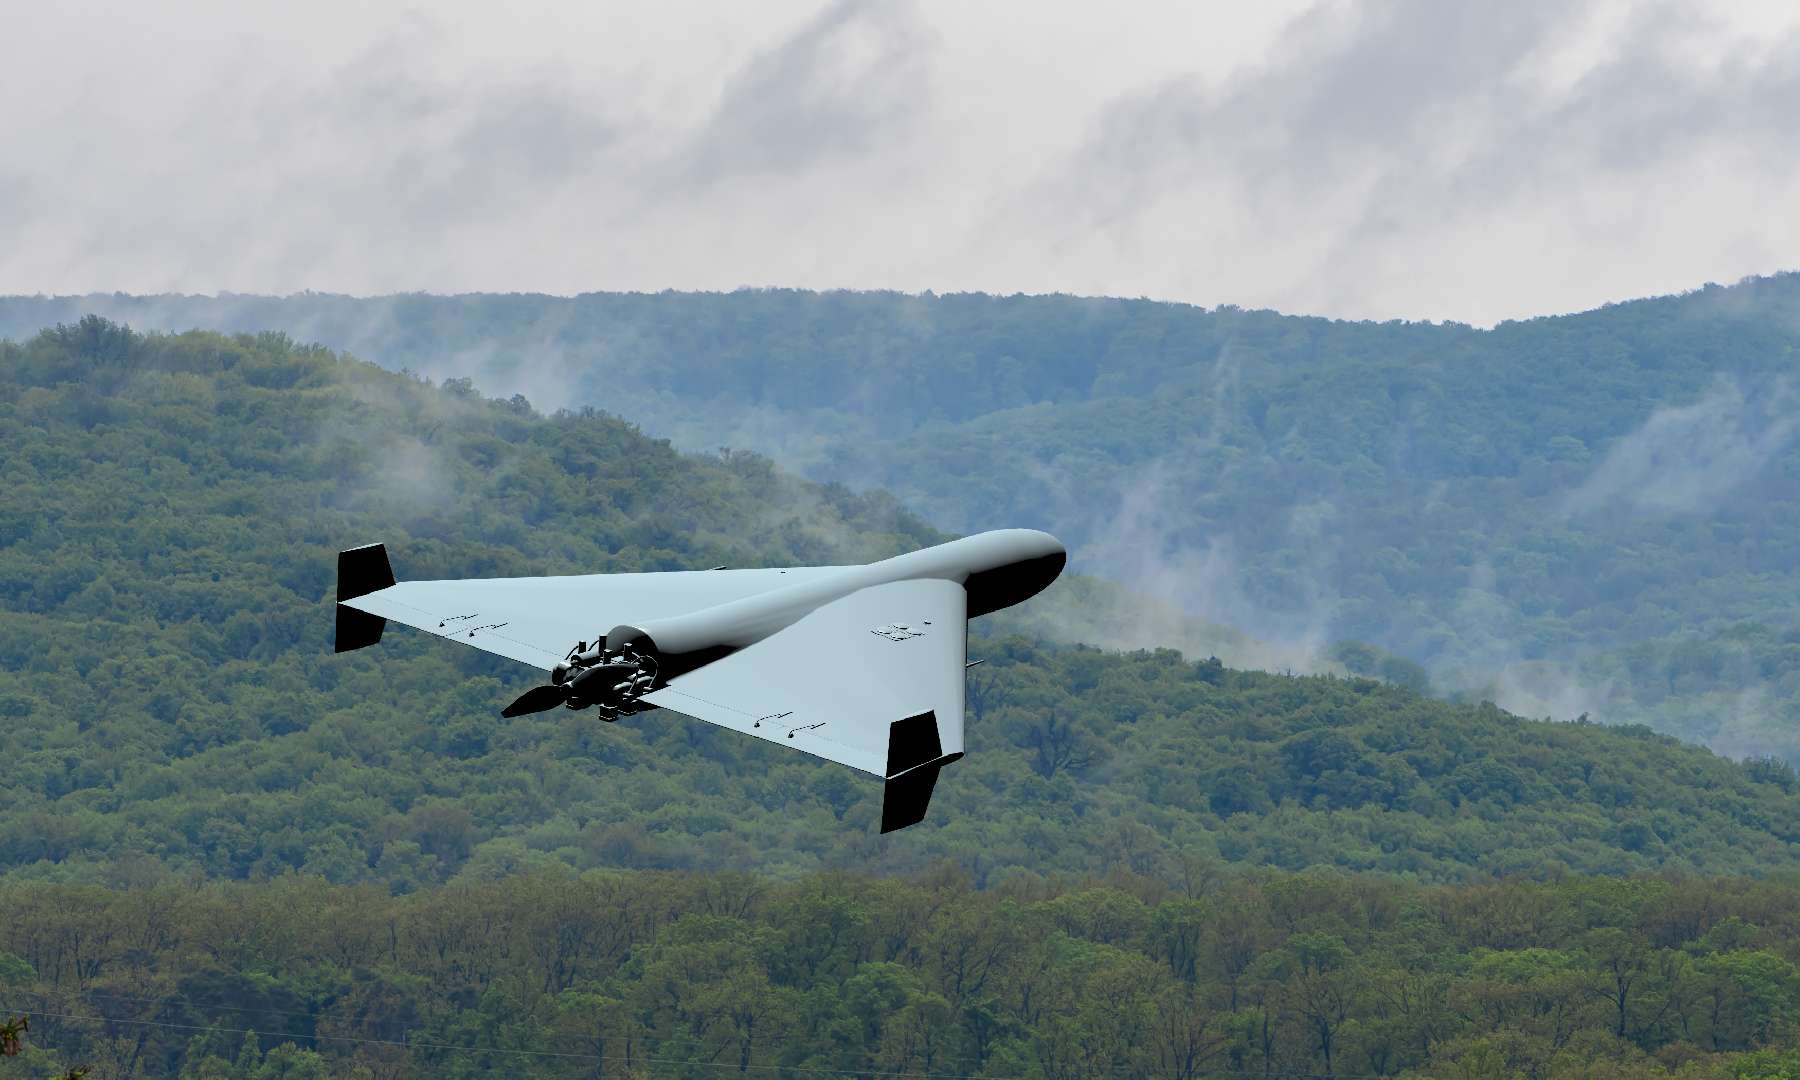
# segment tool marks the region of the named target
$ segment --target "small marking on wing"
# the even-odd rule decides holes
[[[905,641],[925,635],[923,630],[915,629],[905,624],[891,624],[874,629],[870,632],[894,641]]]
[[[762,721],[783,718],[792,714],[791,710],[779,713],[767,715],[759,718],[753,725],[754,728],[760,728]]]
[[[820,722],[814,724],[801,726],[790,730],[787,735],[787,738],[792,739],[797,732],[804,731],[810,731],[825,726],[825,722]]]
[[[447,617],[439,622],[439,627],[444,628],[448,622],[461,622],[473,619],[479,617],[479,613],[473,614]]]

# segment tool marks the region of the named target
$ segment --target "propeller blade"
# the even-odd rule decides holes
[[[551,685],[541,685],[527,691],[502,711],[502,716],[508,718],[544,711],[555,707],[566,701],[570,693],[568,687]]]

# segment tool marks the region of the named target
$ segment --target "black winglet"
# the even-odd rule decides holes
[[[344,653],[379,643],[385,626],[384,618],[346,606],[343,602],[393,586],[395,581],[384,545],[375,544],[340,552],[338,568],[338,603],[336,607],[335,652]]]
[[[925,815],[941,767],[961,757],[961,752],[944,756],[934,710],[890,723],[890,729],[881,832],[885,834],[918,823]]]
[[[884,834],[911,826],[923,820],[941,768],[961,758],[964,754],[957,752],[918,766],[906,772],[888,779],[885,786],[882,818],[880,832]]]
[[[943,753],[934,710],[890,723],[886,776],[891,778],[941,757]]]
[[[386,619],[340,603],[336,605],[335,652],[340,653],[351,651],[380,643]]]
[[[338,602],[346,601],[393,586],[396,582],[383,544],[378,543],[340,552],[338,567]]]

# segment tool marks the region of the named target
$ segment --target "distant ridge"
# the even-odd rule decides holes
[[[1645,722],[1728,753],[1800,758],[1800,686],[1782,653],[1742,635],[1701,647],[1733,626],[1760,627],[1781,642],[1800,621],[1800,274],[1783,274],[1494,327],[1354,322],[1111,298],[746,290],[730,293],[340,297],[20,297],[0,299],[0,328],[18,338],[93,308],[144,327],[280,330],[398,369],[471,380],[483,392],[545,408],[590,406],[627,417],[684,450],[750,449],[815,482],[885,490],[940,528],[963,533],[1004,526],[1041,527],[1070,544],[1073,568],[1260,641],[1317,651],[1351,638],[1424,667],[1436,692],[1541,715]],[[1123,643],[1119,624],[1089,632]]]
[[[15,880],[99,883],[313,876],[410,893],[439,883],[562,868],[751,871],[781,881],[832,868],[893,874],[955,861],[981,884],[1104,875],[1113,867],[1172,882],[1194,858],[1317,873],[1366,872],[1430,882],[1529,871],[1767,874],[1800,864],[1800,784],[1786,764],[1757,759],[1738,765],[1646,729],[1524,720],[1483,702],[1455,705],[1374,680],[1233,670],[1205,654],[1256,645],[1089,579],[1070,578],[1026,624],[1131,646],[1166,628],[1197,655],[1156,647],[1116,653],[1000,633],[971,640],[970,757],[945,771],[927,821],[898,836],[879,836],[880,782],[660,711],[606,725],[588,714],[499,715],[541,673],[397,628],[368,650],[336,655],[330,645],[334,553],[359,543],[383,541],[403,577],[449,577],[861,561],[948,538],[887,494],[807,483],[753,454],[683,455],[624,421],[578,410],[545,417],[520,401],[487,399],[462,380],[432,385],[275,335],[145,337],[94,319],[0,349],[0,454],[8,473],[0,525],[0,871]]]

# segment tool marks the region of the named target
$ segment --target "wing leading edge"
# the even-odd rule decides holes
[[[823,567],[428,581],[395,583],[383,544],[341,552],[339,562],[338,653],[378,643],[385,621],[390,620],[543,669],[550,669],[580,641],[603,640],[609,628],[626,619],[672,618],[843,572],[841,567]]]

